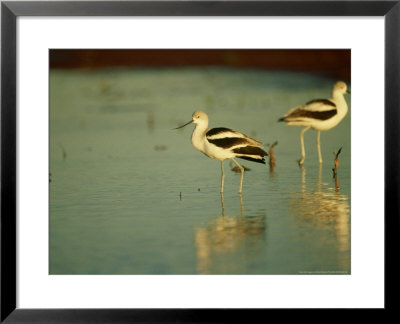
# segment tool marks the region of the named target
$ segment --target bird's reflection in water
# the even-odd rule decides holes
[[[318,180],[316,186],[310,185],[307,189],[306,180],[306,170],[304,166],[301,167],[302,171],[302,181],[301,192],[294,193],[290,200],[291,211],[295,215],[298,226],[305,227],[310,227],[330,231],[332,231],[336,240],[337,249],[342,252],[346,251],[350,251],[350,215],[349,198],[344,194],[340,193],[339,183],[339,179],[335,177],[335,187],[330,187],[328,183],[323,183],[321,179],[322,177],[322,166],[320,165],[318,172]],[[324,235],[320,237],[323,239]],[[323,244],[324,242],[317,242]]]
[[[246,262],[259,252],[264,245],[265,233],[266,226],[265,215],[261,213],[256,216],[245,216],[244,211],[243,197],[239,193],[240,211],[240,216],[230,216],[226,215],[226,207],[223,194],[221,192],[221,216],[205,225],[204,227],[199,227],[195,229],[195,242],[197,262],[197,272],[201,274],[215,274],[246,273]],[[238,261],[238,255],[241,256]]]

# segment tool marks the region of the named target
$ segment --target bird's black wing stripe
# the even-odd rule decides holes
[[[300,109],[295,111],[291,114],[290,115],[285,117],[284,120],[288,120],[289,121],[294,118],[310,118],[320,120],[326,120],[332,117],[337,114],[337,110],[335,109],[324,111],[312,111]]]
[[[244,146],[246,147],[242,147],[236,148],[232,150],[235,153],[240,154],[253,155],[265,156],[269,155],[262,149],[258,147],[254,146]]]
[[[264,158],[260,159],[253,158],[245,156],[238,156],[238,158],[251,161],[254,162],[263,163],[261,164],[266,164],[265,160]]]
[[[222,138],[220,139],[207,139],[209,143],[213,144],[219,147],[226,149],[228,149],[232,147],[237,145],[246,144],[247,142],[248,141],[244,138]]]
[[[209,130],[206,134],[207,138],[208,137],[219,134],[219,133],[228,132],[234,132],[231,129],[227,128],[220,127],[218,128],[214,128]]]
[[[320,103],[326,105],[331,106],[336,108],[336,104],[333,102],[327,99],[314,99],[316,100],[312,100],[306,103],[306,105],[309,105],[315,103]]]

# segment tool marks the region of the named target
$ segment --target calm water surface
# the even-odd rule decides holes
[[[295,161],[300,157],[299,127],[290,127],[276,121],[290,108],[314,98],[329,97],[334,80],[303,74],[250,70],[236,70],[212,68],[193,69],[124,69],[93,71],[50,71],[50,274],[345,274],[350,272],[350,112],[339,126],[321,134],[324,165],[319,167],[316,149],[316,132],[311,130],[305,134],[307,156],[304,168],[300,168]],[[177,130],[171,129],[190,120],[192,112],[200,108],[209,115],[210,127],[229,127],[258,138],[265,144],[279,143],[274,149],[276,160],[275,168],[239,159],[250,170],[245,173],[242,196],[237,193],[240,175],[230,170],[234,166],[225,160],[225,194],[220,194],[220,163],[207,157],[194,149],[190,142],[193,125]],[[342,146],[337,180],[332,175],[334,154]]]

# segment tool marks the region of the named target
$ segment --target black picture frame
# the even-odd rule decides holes
[[[397,259],[398,251],[391,253],[392,249],[399,246],[399,231],[400,227],[399,212],[399,157],[400,153],[399,140],[400,69],[400,0],[394,1],[150,1],[125,1],[121,2],[103,1],[2,1],[1,6],[1,318],[1,322],[10,323],[138,323],[157,323],[242,322],[242,316],[251,322],[266,316],[265,312],[278,310],[259,309],[111,309],[16,309],[17,292],[16,281],[16,212],[17,208],[16,193],[17,132],[16,125],[16,48],[17,40],[16,19],[20,16],[380,16],[385,18],[385,203],[385,310],[393,310],[397,307],[395,299],[399,280],[393,259]]]

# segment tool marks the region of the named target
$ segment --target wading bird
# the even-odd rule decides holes
[[[301,153],[302,155],[299,161],[300,166],[304,163],[305,158],[304,137],[304,133],[311,128],[317,130],[317,144],[319,163],[322,163],[322,158],[320,144],[320,131],[325,131],[334,127],[344,118],[347,113],[348,109],[344,94],[349,92],[345,83],[339,80],[333,87],[331,99],[318,99],[310,101],[303,105],[298,106],[289,110],[287,114],[278,120],[283,121],[288,125],[301,126],[305,126],[300,133]]]
[[[261,142],[242,133],[226,128],[218,128],[208,129],[208,116],[202,111],[198,110],[193,113],[191,121],[174,129],[178,129],[192,123],[196,125],[191,138],[191,142],[195,148],[209,157],[221,161],[221,193],[223,192],[224,184],[224,175],[223,160],[230,159],[239,167],[241,174],[239,192],[240,194],[242,192],[242,188],[244,169],[234,158],[236,157],[256,162],[265,164],[264,156],[268,155],[263,149]]]

